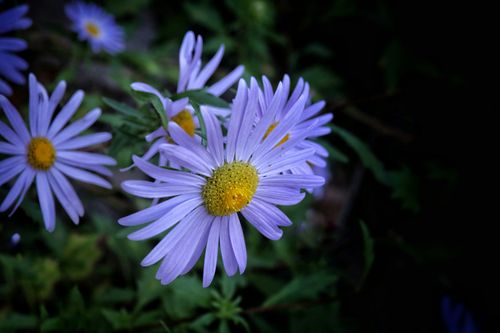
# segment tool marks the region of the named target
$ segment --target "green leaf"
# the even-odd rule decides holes
[[[0,315],[0,331],[21,330],[25,330],[34,331],[38,323],[37,318],[33,315],[29,315],[17,313],[12,313],[7,316]]]
[[[196,103],[195,102],[191,102],[192,107],[193,106],[195,113],[195,114],[198,119],[200,126],[201,136],[200,134],[202,141],[202,145],[207,146],[207,137],[206,126],[202,115],[200,110],[200,106]]]
[[[329,155],[329,159],[337,161],[341,163],[348,163],[349,161],[349,157],[344,153],[342,151],[335,147],[325,140],[317,139],[316,142],[320,144],[328,151]]]
[[[190,328],[191,328],[197,331],[202,330],[200,329],[205,328],[212,324],[216,319],[216,318],[215,314],[211,313],[205,313],[205,314],[199,317],[190,323]]]
[[[68,278],[72,280],[80,280],[85,278],[93,272],[94,265],[103,253],[97,243],[98,239],[98,235],[93,235],[71,234],[69,237],[63,252],[61,260],[61,269]]]
[[[164,287],[156,280],[154,276],[155,272],[150,269],[143,271],[140,279],[137,284],[138,286],[138,300],[135,308],[135,312],[141,309],[146,305],[162,296],[162,291],[164,291]]]
[[[205,308],[209,306],[211,298],[210,288],[203,288],[201,282],[197,276],[185,276],[177,279],[166,288],[163,285],[162,300],[166,311],[172,318],[184,318],[196,314],[195,310],[200,307]]]
[[[293,280],[278,291],[264,302],[262,306],[268,306],[288,302],[300,300],[307,300],[316,299],[320,293],[325,291],[331,287],[337,280],[337,276],[329,272],[323,271],[319,271],[309,275],[297,276]]]
[[[360,220],[360,225],[362,233],[363,239],[363,253],[364,261],[362,277],[358,285],[358,289],[360,289],[364,282],[373,264],[374,258],[374,243],[368,228],[364,222]]]
[[[134,291],[130,289],[116,288],[109,288],[111,289],[106,289],[103,294],[99,296],[99,302],[111,304],[131,302],[134,301],[135,296],[135,292]]]
[[[361,161],[365,167],[371,171],[377,180],[383,184],[388,185],[388,176],[383,164],[375,155],[366,143],[365,143],[356,136],[347,130],[342,128],[335,125],[331,125],[332,132],[338,135],[345,140],[348,145],[357,153]]]
[[[409,210],[413,211],[414,213],[418,212],[420,208],[419,195],[419,180],[417,176],[407,167],[403,167],[402,169],[398,170],[389,171],[388,174],[389,186],[393,189],[392,197],[398,200],[402,203],[402,207]]]
[[[207,4],[201,3],[197,3],[196,5],[188,3],[183,3],[186,10],[192,21],[197,23],[204,27],[216,32],[220,33],[224,33],[225,29],[225,25],[215,6]]]
[[[168,129],[168,119],[162,103],[157,96],[152,96],[150,100],[150,101],[153,106],[153,108],[161,121],[162,126],[166,129]]]
[[[119,311],[112,309],[108,309],[106,308],[101,310],[102,314],[115,330],[126,329],[132,329],[132,316],[124,309],[120,309]]]
[[[135,109],[125,104],[109,98],[105,97],[102,98],[102,99],[104,103],[116,111],[121,113],[127,116],[137,117],[140,115],[138,111],[138,110]]]
[[[188,97],[191,103],[195,103],[199,105],[206,105],[218,107],[223,108],[229,108],[229,103],[218,97],[208,93],[204,90],[190,90],[172,96],[172,100],[177,100],[181,98]]]

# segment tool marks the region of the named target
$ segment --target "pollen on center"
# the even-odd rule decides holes
[[[192,137],[194,136],[196,127],[192,114],[187,110],[182,110],[170,119],[174,122],[177,123],[180,127],[184,129],[184,131]]]
[[[276,127],[279,124],[276,122],[272,124],[271,124],[267,130],[266,131],[262,140],[266,139],[269,135]],[[289,134],[287,134],[276,144],[276,148],[277,147],[288,141],[289,137]]]
[[[238,212],[250,203],[257,189],[259,179],[256,168],[247,163],[241,162],[233,162],[225,164],[214,171],[212,175],[207,181],[203,189],[202,194],[207,211],[212,215],[217,216],[226,216]]]
[[[85,23],[85,30],[93,37],[98,37],[101,35],[101,31],[100,27],[96,24],[92,22],[89,22]]]
[[[45,171],[51,168],[55,161],[56,155],[56,151],[53,145],[47,138],[43,137],[33,137],[29,143],[27,149],[27,161],[31,167],[37,170],[41,170]]]

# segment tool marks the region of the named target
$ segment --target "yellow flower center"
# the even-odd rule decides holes
[[[176,123],[182,128],[183,128],[186,133],[193,137],[195,133],[195,127],[196,127],[191,113],[187,110],[183,110],[171,118],[172,121]]]
[[[31,139],[27,149],[27,158],[28,162],[32,168],[45,171],[51,168],[55,161],[56,153],[55,149],[51,142],[47,138],[43,137],[36,137]]]
[[[278,124],[276,121],[275,123],[271,124],[264,135],[263,140],[267,138],[271,132],[275,129]],[[286,134],[278,143],[275,147],[277,147],[281,145],[286,142],[289,138],[289,134]]]
[[[207,179],[207,182],[203,189],[202,194],[207,211],[212,215],[217,216],[226,216],[238,212],[250,203],[257,189],[259,180],[257,171],[252,165],[242,162],[234,162],[225,164],[214,171],[211,177]]]
[[[90,22],[86,22],[88,23],[85,23],[85,30],[93,37],[99,37],[101,34],[101,30],[99,26],[94,23]]]

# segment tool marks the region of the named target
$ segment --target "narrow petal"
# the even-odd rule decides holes
[[[200,259],[201,255],[206,247],[208,239],[210,228],[214,218],[206,213],[204,206],[203,209],[203,213],[200,218],[199,223],[204,223],[200,232],[201,237],[199,239],[198,243],[195,247],[195,249],[191,257],[182,271],[180,275],[183,275],[190,271],[198,261]]]
[[[49,109],[49,99],[48,94],[45,88],[38,82],[38,110],[36,111],[38,114],[36,127],[36,136],[46,136],[48,127],[50,123],[49,114],[48,107]]]
[[[49,171],[48,176],[48,178],[51,185],[52,190],[54,193],[59,202],[66,212],[75,225],[79,223],[79,216],[76,210],[70,201],[64,193],[62,189],[51,174]]]
[[[247,261],[247,257],[246,246],[244,237],[240,222],[237,214],[230,214],[229,217],[229,234],[231,243],[235,257],[239,267],[240,274],[243,274],[246,268]]]
[[[282,187],[301,188],[305,188],[316,187],[324,185],[325,181],[323,177],[310,175],[304,175],[282,174],[267,176],[260,179],[259,185],[270,187]]]
[[[254,197],[273,204],[278,205],[293,205],[297,204],[304,199],[306,193],[301,193],[295,188],[268,186],[259,185]]]
[[[17,133],[12,130],[8,125],[1,121],[0,122],[0,135],[15,146],[23,146],[25,145],[21,140]]]
[[[230,221],[228,216],[218,218],[221,224],[220,231],[220,244],[221,254],[225,270],[228,276],[233,276],[237,272],[238,268],[238,264],[236,260],[235,255],[231,243],[229,231],[229,225]]]
[[[96,133],[77,137],[77,138],[70,139],[61,143],[56,144],[56,147],[60,150],[66,150],[77,149],[99,144],[103,142],[109,141],[112,137],[110,133],[104,132]]]
[[[23,143],[27,144],[30,140],[30,136],[25,124],[22,119],[18,112],[10,102],[8,99],[1,95],[0,96],[0,104],[14,131],[16,132]]]
[[[26,161],[26,157],[24,156],[18,156],[20,155],[16,156],[10,157],[0,161],[0,175],[1,175],[6,171],[10,169],[14,166],[20,164],[21,164]]]
[[[23,187],[24,186],[27,174],[25,169],[17,179],[0,206],[0,212],[4,212],[5,211],[13,204],[17,197],[21,194]]]
[[[212,168],[215,168],[217,165],[215,161],[213,160],[212,155],[208,153],[206,149],[197,142],[194,138],[190,136],[177,124],[171,121],[168,125],[169,133],[174,141],[179,145],[191,151],[195,154],[199,156],[202,160]]]
[[[326,104],[325,101],[319,101],[307,107],[304,112],[302,116],[302,120],[308,119],[312,117],[318,113],[323,109]]]
[[[194,193],[199,193],[201,189],[198,187],[187,184],[183,185],[179,185],[160,183],[138,180],[127,180],[122,183],[122,188],[127,192],[131,194],[139,197],[148,198],[161,198],[175,196],[183,194]]]
[[[108,177],[112,177],[113,173],[107,168],[100,165],[94,164],[89,164],[72,160],[65,159],[58,156],[57,160],[62,163],[68,165],[83,169],[84,169],[97,173]]]
[[[108,156],[101,154],[85,152],[75,151],[61,151],[57,153],[58,158],[59,157],[71,160],[78,162],[79,161],[83,161],[87,164],[115,165],[116,165],[116,161],[112,158]]]
[[[191,194],[187,194],[174,198],[180,200],[184,200],[178,204],[157,220],[151,223],[147,226],[130,234],[128,238],[132,240],[142,240],[150,238],[159,234],[170,228],[183,218],[194,209],[202,204],[202,200],[198,194],[195,195]]]
[[[212,225],[209,234],[206,247],[205,254],[203,276],[203,286],[204,288],[208,287],[211,283],[213,279],[215,273],[217,261],[218,253],[218,247],[219,237],[221,225],[220,220],[215,219]]]
[[[49,123],[51,120],[55,110],[64,96],[66,89],[66,83],[63,79],[63,81],[60,81],[50,97],[49,101],[48,112],[48,116],[47,116]]]
[[[152,221],[158,219],[167,213],[174,207],[184,200],[186,197],[180,196],[160,203],[119,219],[118,222],[120,225],[127,226],[135,226],[147,223]]]
[[[55,167],[64,174],[74,179],[87,183],[103,187],[111,190],[112,186],[108,181],[101,177],[87,171],[58,162],[56,162]]]
[[[83,91],[79,90],[73,94],[69,101],[61,110],[55,118],[50,127],[47,135],[50,140],[62,129],[75,113],[79,107],[83,99],[84,95]]]
[[[206,240],[211,219],[202,218],[194,227],[191,232],[187,233],[180,241],[175,249],[167,255],[167,256],[164,260],[165,265],[162,264],[159,269],[157,275],[161,280],[161,284],[167,284],[171,282],[183,272],[185,272],[187,267],[191,265],[192,259],[196,256],[196,252],[200,245],[200,243],[206,242]]]
[[[254,202],[259,199],[253,199],[251,203],[241,210],[241,212],[246,219],[251,224],[263,235],[271,240],[275,240],[280,239],[283,233],[277,226],[277,224],[273,221],[268,219],[264,212],[257,208]]]
[[[207,143],[208,149],[212,154],[214,156],[217,167],[222,165],[224,162],[224,155],[223,136],[220,124],[214,115],[204,107],[201,107],[201,111],[205,122],[207,134]]]
[[[215,96],[219,96],[223,94],[225,92],[243,75],[244,71],[244,66],[240,65],[222,79],[217,82],[211,86],[207,89],[207,92],[214,95]]]
[[[145,140],[148,142],[150,142],[160,137],[164,137],[167,134],[164,128],[163,127],[159,127],[159,128],[145,136]]]
[[[131,84],[131,88],[136,91],[152,94],[158,97],[164,108],[165,108],[165,98],[158,90],[151,86],[147,84],[140,82],[135,82]]]
[[[152,178],[157,179],[170,184],[175,184],[179,185],[188,184],[195,186],[202,186],[206,183],[205,179],[199,176],[182,171],[170,170],[159,167],[145,161],[137,156],[133,156],[133,160],[139,169]]]
[[[267,216],[267,220],[278,226],[288,226],[292,225],[292,223],[286,214],[282,212],[279,208],[272,204],[260,200],[257,198],[252,200],[252,204],[255,208],[257,210],[261,212]]]
[[[38,118],[40,114],[39,106],[40,102],[39,98],[40,96],[38,92],[38,83],[35,76],[31,72],[29,75],[29,123],[31,136],[38,136],[37,129],[38,122]]]
[[[25,148],[23,147],[15,146],[9,143],[4,142],[0,142],[0,154],[15,155],[20,155],[25,154]]]
[[[55,208],[54,201],[51,189],[45,172],[39,172],[36,176],[36,180],[37,192],[39,201],[46,230],[50,232],[53,232],[55,228]]]
[[[101,110],[98,108],[94,109],[83,117],[73,123],[57,134],[53,138],[53,144],[57,145],[66,141],[72,138],[88,128],[97,121],[101,114]]]
[[[64,195],[68,198],[70,203],[74,208],[79,216],[82,217],[84,214],[84,208],[82,203],[76,192],[73,187],[65,176],[56,168],[51,168],[50,172],[54,180],[58,185],[62,191]]]
[[[239,132],[236,138],[236,144],[235,155],[237,160],[241,160],[246,161],[249,155],[248,148],[248,140],[251,133],[254,127],[255,116],[256,118],[255,112],[257,108],[258,100],[258,94],[259,88],[256,80],[253,77],[251,80],[249,93],[248,96],[248,103],[246,104]]]
[[[226,148],[226,160],[229,164],[234,160],[236,147],[236,143],[239,132],[244,111],[247,100],[247,87],[246,82],[242,79],[240,79],[236,96],[233,102],[232,111],[229,123],[228,128],[226,139],[227,139]]]
[[[279,159],[276,163],[261,167],[258,167],[261,176],[266,176],[272,174],[277,174],[281,172],[286,171],[293,167],[297,164],[300,164],[306,161],[310,156],[314,155],[314,150],[310,149],[306,149],[304,150],[298,151],[291,154],[288,154]]]
[[[219,65],[223,56],[224,52],[224,47],[225,46],[221,45],[216,53],[212,58],[205,66],[201,72],[200,72],[196,79],[193,85],[199,88],[203,88],[205,84],[208,80],[213,74]]]
[[[27,167],[24,163],[20,163],[13,166],[7,170],[0,174],[0,186],[9,181],[22,171],[24,169]]]
[[[9,217],[12,216],[21,204],[26,194],[34,180],[36,173],[35,171],[30,168],[26,168],[24,171],[25,179],[23,187],[21,192],[18,198],[16,203],[9,214]]]
[[[176,163],[181,166],[191,170],[192,171],[206,176],[210,176],[213,170],[208,166],[206,162],[197,155],[188,149],[181,146],[174,145],[170,144],[164,144],[160,146],[160,151],[165,155],[168,160]]]
[[[200,206],[191,212],[163,238],[143,260],[141,263],[142,266],[148,266],[152,265],[156,263],[164,257],[170,251],[171,251],[184,236],[188,232],[193,229],[194,225],[200,221],[201,213],[204,208]]]

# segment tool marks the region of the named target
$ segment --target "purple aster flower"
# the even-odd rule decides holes
[[[476,325],[471,312],[462,304],[458,303],[454,303],[448,296],[443,296],[441,304],[441,311],[443,320],[448,333],[475,333],[479,331]]]
[[[312,170],[314,174],[322,177],[325,179],[325,183],[328,183],[331,178],[331,173],[329,168],[327,167],[322,168],[312,165]],[[322,199],[325,193],[325,187],[318,187],[314,189],[313,188],[312,193],[316,199]]]
[[[285,172],[305,161],[316,152],[312,149],[298,150],[294,148],[308,135],[307,130],[283,142],[286,135],[299,122],[307,100],[307,95],[301,95],[291,107],[287,115],[268,136],[264,136],[279,110],[271,107],[259,121],[255,123],[259,92],[257,81],[252,78],[249,90],[244,80],[240,80],[228,127],[227,137],[223,137],[221,126],[215,116],[205,108],[201,108],[207,131],[207,148],[202,145],[190,136],[175,122],[170,122],[168,130],[175,144],[167,143],[160,146],[161,153],[178,165],[177,169],[165,169],[151,164],[136,156],[133,161],[145,173],[161,183],[137,180],[125,181],[122,186],[126,192],[145,198],[162,198],[167,199],[156,205],[122,218],[118,222],[125,226],[147,225],[127,236],[132,240],[142,240],[154,237],[168,230],[167,234],[142,261],[143,267],[162,261],[156,276],[165,285],[191,270],[205,249],[203,286],[207,287],[213,279],[217,262],[219,247],[226,273],[230,276],[238,272],[243,273],[246,267],[247,257],[245,241],[240,221],[240,214],[263,235],[272,240],[280,239],[283,232],[279,227],[291,225],[291,221],[276,205],[295,205],[305,197],[302,188],[321,186],[325,180],[320,176],[289,174]]]
[[[303,112],[300,116],[300,120],[287,134],[291,139],[298,133],[302,133],[304,129],[309,128],[307,138],[298,144],[297,149],[314,149],[315,154],[302,164],[292,167],[290,172],[296,174],[314,174],[314,168],[323,168],[327,167],[326,159],[328,156],[328,151],[322,146],[313,140],[317,138],[330,133],[331,129],[325,125],[333,119],[332,113],[318,115],[325,105],[325,101],[318,101],[312,105],[309,90],[309,84],[300,78],[292,93],[290,95],[290,78],[286,74],[283,79],[278,85],[275,92],[267,77],[263,76],[263,90],[259,98],[259,116],[264,117],[264,111],[271,109],[271,103],[276,102],[275,107],[281,110],[275,113],[275,117],[269,131],[270,132],[285,118],[286,118],[292,107],[301,96],[307,96],[306,106]]]
[[[27,44],[23,39],[8,37],[0,37],[0,94],[7,95],[12,95],[12,89],[4,80],[8,80],[16,84],[22,85],[26,82],[24,76],[20,72],[28,67],[27,62],[13,53],[27,49]],[[15,30],[26,29],[31,26],[32,22],[29,18],[23,17],[27,12],[28,10],[28,5],[21,5],[0,13],[0,35]]]
[[[11,236],[10,243],[11,246],[14,247],[21,241],[21,237],[19,233],[15,232],[17,233],[15,233]]]
[[[202,89],[218,67],[224,53],[224,47],[222,44],[216,53],[208,63],[202,68],[201,56],[203,47],[203,38],[199,35],[195,38],[193,31],[188,31],[183,39],[179,53],[179,62],[180,70],[177,91],[178,93],[190,90]],[[244,66],[240,65],[222,79],[208,87],[207,92],[216,96],[220,96],[225,92],[240,78],[244,71]]]
[[[100,7],[91,3],[86,3],[78,1],[65,6],[66,15],[72,20],[72,30],[76,32],[80,40],[88,40],[93,53],[97,53],[103,50],[111,54],[115,54],[123,51],[125,47],[124,42],[124,33],[122,28],[116,24],[114,17],[106,12]]]
[[[53,195],[57,198],[75,225],[84,213],[84,208],[77,194],[67,178],[68,177],[110,189],[112,184],[94,173],[110,176],[112,172],[102,165],[116,165],[115,160],[107,156],[94,153],[77,151],[77,149],[84,148],[110,140],[112,135],[104,132],[78,136],[82,132],[90,127],[101,115],[100,109],[95,109],[69,126],[65,126],[78,109],[84,96],[83,91],[77,91],[69,101],[53,119],[54,112],[65,92],[66,83],[62,80],[49,98],[45,89],[36,79],[34,75],[29,74],[29,132],[18,112],[6,98],[0,95],[0,104],[12,127],[0,121],[0,135],[7,141],[0,141],[0,154],[13,156],[0,160],[0,186],[19,175],[9,192],[0,205],[0,211],[5,211],[15,203],[11,215],[17,209],[31,185],[35,181],[44,223],[47,230],[51,232],[55,229],[55,207]]]
[[[209,62],[201,70],[201,56],[203,44],[202,38],[199,34],[195,43],[195,34],[189,30],[184,37],[179,53],[179,59],[180,71],[177,92],[180,93],[188,90],[203,89],[206,83],[216,70],[222,59],[225,47],[221,45],[217,52]],[[139,82],[136,82],[131,85],[132,90],[152,94],[158,97],[162,104],[168,119],[175,122],[191,136],[195,137],[195,130],[199,125],[195,117],[193,116],[194,110],[189,104],[189,100],[185,98],[175,101],[175,102],[164,96],[155,88],[147,84]],[[242,76],[245,67],[241,65],[219,81],[207,88],[207,92],[216,96],[219,96],[228,90]],[[142,158],[148,160],[158,153],[158,147],[162,144],[167,142],[168,134],[166,129],[161,127],[146,136],[146,140],[149,142],[156,140]],[[215,114],[226,118],[230,113],[229,109],[204,106]],[[166,161],[164,157],[160,156],[160,165],[165,165]]]

